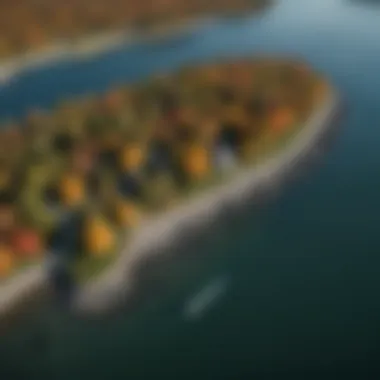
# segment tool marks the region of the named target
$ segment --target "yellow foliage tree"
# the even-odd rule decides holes
[[[108,254],[112,252],[112,250],[116,248],[116,235],[111,226],[107,222],[103,216],[99,215],[89,215],[87,219],[84,224],[83,235],[83,239],[85,250],[90,254],[96,256],[103,256]]]

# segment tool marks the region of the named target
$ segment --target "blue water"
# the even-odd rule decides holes
[[[171,70],[185,63],[234,55],[249,55],[257,53],[282,53],[305,58],[331,79],[345,98],[348,112],[342,123],[340,136],[321,166],[292,186],[274,203],[259,211],[253,208],[240,215],[234,215],[190,247],[182,262],[164,266],[159,274],[171,286],[158,293],[137,310],[107,322],[76,321],[66,315],[51,311],[30,316],[30,322],[0,341],[1,373],[28,378],[53,379],[111,378],[152,379],[162,376],[179,379],[260,379],[287,375],[299,378],[337,378],[337,372],[346,377],[377,378],[373,372],[377,366],[380,313],[378,297],[380,289],[380,240],[378,230],[380,224],[379,175],[380,107],[380,7],[361,5],[360,1],[338,0],[284,0],[260,17],[252,17],[240,22],[220,22],[201,27],[181,42],[159,46],[139,45],[121,48],[91,62],[65,63],[27,73],[0,90],[0,111],[2,115],[21,115],[30,105],[48,107],[68,95],[102,91],[121,80],[133,81],[157,71]],[[221,275],[228,275],[231,280],[221,299],[195,323],[187,323],[183,317],[184,302],[199,291],[199,285]],[[35,336],[36,332],[47,338],[41,342]]]

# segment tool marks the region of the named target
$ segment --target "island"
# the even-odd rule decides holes
[[[195,213],[194,225],[205,223],[197,210],[209,213],[220,206],[223,197],[240,200],[255,187],[264,184],[265,192],[294,165],[327,128],[337,108],[335,91],[326,79],[303,62],[286,58],[252,57],[236,61],[208,62],[196,67],[186,67],[175,73],[160,74],[134,86],[119,86],[100,96],[65,101],[49,112],[32,111],[24,120],[3,125],[0,130],[0,293],[9,293],[9,283],[35,267],[42,273],[42,260],[47,258],[75,277],[76,286],[85,287],[124,265],[128,266],[130,241],[136,232],[165,215],[172,213],[184,216]],[[158,247],[167,236],[163,233],[149,233],[143,243]],[[139,260],[141,248],[134,250],[133,257]],[[193,199],[202,202],[201,206],[189,206]],[[252,175],[261,177],[252,186]],[[21,300],[22,296],[20,282],[17,287]],[[34,274],[36,283],[43,277]],[[232,193],[225,186],[234,186]],[[31,285],[27,284],[29,296]],[[121,256],[125,264],[120,265]]]

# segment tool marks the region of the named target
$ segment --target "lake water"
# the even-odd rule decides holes
[[[168,264],[155,277],[167,279],[165,290],[156,293],[137,310],[106,322],[78,321],[52,310],[30,316],[29,321],[0,341],[0,377],[6,379],[83,379],[90,375],[92,379],[154,379],[160,377],[182,379],[259,379],[285,375],[300,378],[336,378],[337,373],[363,378],[376,378],[373,373],[378,361],[380,303],[377,298],[380,290],[380,196],[380,149],[380,6],[345,0],[283,0],[262,16],[248,18],[241,22],[225,21],[204,26],[185,38],[160,45],[149,44],[121,48],[90,62],[65,63],[23,74],[19,79],[0,89],[0,115],[21,115],[28,106],[49,106],[67,95],[101,91],[120,80],[136,80],[154,71],[172,69],[184,63],[223,56],[251,54],[257,52],[282,53],[304,57],[329,77],[345,97],[348,109],[338,140],[321,165],[285,191],[276,202],[261,210],[249,209],[243,214],[233,216],[192,245],[181,262]],[[202,317],[191,323],[183,316],[187,301],[220,276],[229,276],[228,284],[209,309],[202,312]]]

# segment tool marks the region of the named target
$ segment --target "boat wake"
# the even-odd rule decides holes
[[[194,295],[185,303],[183,311],[183,315],[185,320],[193,321],[199,319],[225,294],[227,289],[230,282],[229,278],[226,276],[222,276],[214,279],[199,292]]]

